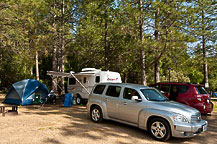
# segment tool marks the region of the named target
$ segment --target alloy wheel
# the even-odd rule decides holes
[[[162,123],[158,121],[154,121],[156,122],[152,123],[151,127],[151,131],[154,137],[155,136],[156,138],[160,138],[158,139],[165,137],[166,133],[166,128],[163,123]]]

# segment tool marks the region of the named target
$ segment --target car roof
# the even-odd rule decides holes
[[[143,89],[150,88],[150,87],[138,84],[126,83],[99,83],[98,85],[102,84],[109,85],[113,85],[117,86],[126,87],[137,89]]]
[[[151,84],[151,86],[158,84],[165,84],[178,85],[186,85],[199,86],[203,86],[199,84],[195,84],[188,82],[158,82],[160,83]]]

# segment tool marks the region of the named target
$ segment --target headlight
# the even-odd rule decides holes
[[[175,122],[184,123],[189,123],[188,119],[183,115],[179,114],[175,114],[172,118]]]

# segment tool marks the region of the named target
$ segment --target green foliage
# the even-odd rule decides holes
[[[201,84],[203,81],[203,73],[197,70],[193,69],[192,72],[191,72],[189,77],[190,77],[191,82],[197,84]]]
[[[52,70],[52,59],[54,46],[57,46],[57,67],[59,68],[61,64],[61,57],[65,54],[65,72],[73,71],[78,72],[85,67],[94,67],[100,69],[105,70],[107,64],[109,70],[120,72],[123,82],[140,83],[141,75],[141,70],[140,49],[145,50],[145,57],[147,84],[154,83],[154,64],[159,61],[161,81],[168,81],[170,72],[170,80],[180,82],[185,81],[199,84],[203,84],[203,65],[204,63],[201,46],[201,33],[206,35],[207,58],[210,88],[217,89],[216,40],[216,2],[203,0],[195,1],[185,1],[181,0],[171,1],[143,1],[143,12],[139,8],[138,1],[124,0],[77,0],[64,0],[65,4],[65,14],[62,18],[62,1],[46,0],[5,0],[0,2],[0,89],[9,87],[12,83],[25,78],[35,78],[35,52],[39,51],[39,64],[41,81],[50,87],[51,82],[51,78],[46,75],[46,71]],[[143,17],[144,40],[141,41],[139,33],[139,17]],[[61,51],[62,38],[63,34],[65,39],[65,52]],[[205,11],[205,25],[202,24],[201,11]],[[55,21],[56,27],[54,24],[54,17],[56,14]],[[33,71],[33,76],[30,72]]]

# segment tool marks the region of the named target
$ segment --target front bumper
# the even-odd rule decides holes
[[[182,124],[178,123],[175,123],[171,129],[172,129],[172,136],[175,137],[183,138],[192,137],[197,135],[207,130],[208,123],[206,122],[208,121],[202,120],[198,123],[185,123],[187,124],[183,123],[184,124],[180,123]]]

